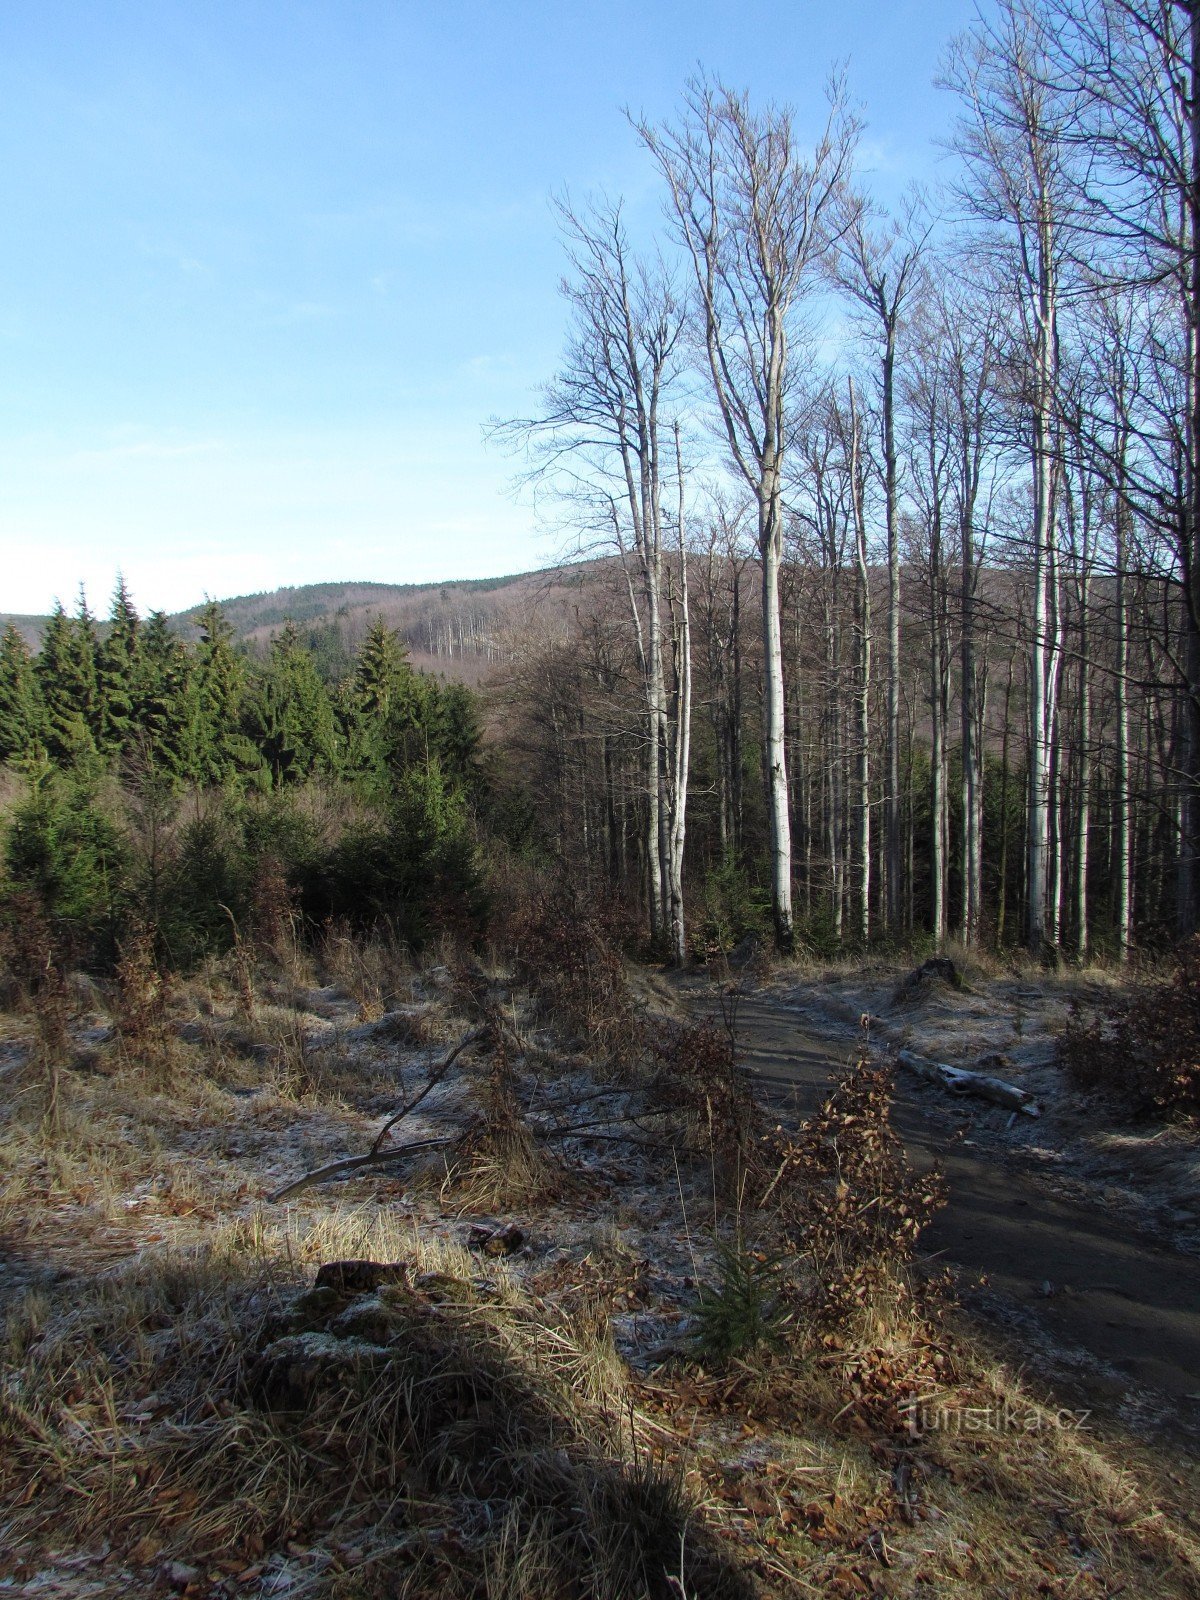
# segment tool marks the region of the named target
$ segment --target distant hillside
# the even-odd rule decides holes
[[[299,625],[332,673],[354,654],[373,620],[379,616],[406,641],[414,666],[469,683],[476,683],[506,652],[505,636],[534,613],[567,615],[577,594],[603,563],[584,563],[495,578],[426,584],[395,585],[367,582],[321,583],[223,599],[220,603],[236,637],[253,653],[265,652],[271,637],[289,620]],[[38,648],[47,617],[0,613],[0,627],[12,621],[33,649]],[[197,619],[203,607],[198,605],[172,616],[172,624],[188,642],[198,637]]]

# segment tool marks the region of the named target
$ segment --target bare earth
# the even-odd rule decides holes
[[[864,1034],[878,1055],[903,1047],[931,1060],[993,1072],[1036,1096],[1041,1114],[1035,1120],[976,1099],[952,1095],[900,1070],[896,1122],[915,1163],[938,1162],[949,1180],[949,1203],[925,1235],[926,1246],[957,1268],[968,1308],[983,1315],[1007,1346],[1066,1397],[1122,1422],[1168,1428],[1200,1440],[1200,1150],[1194,1129],[1119,1126],[1099,1104],[1082,1102],[1062,1081],[1053,1057],[1055,1036],[1066,1022],[1070,998],[1099,999],[1103,985],[1076,979],[973,979],[964,993],[935,981],[913,1000],[894,999],[904,968],[878,966],[741,981],[736,1024],[741,1054],[783,1120],[808,1116],[827,1093],[832,1074],[861,1048]],[[698,1015],[713,1007],[713,983],[692,978],[685,983],[686,1004]]]

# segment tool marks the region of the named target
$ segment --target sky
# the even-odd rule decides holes
[[[892,203],[909,181],[936,182],[954,104],[933,82],[944,43],[974,15],[974,0],[607,0],[321,0],[4,0],[0,27],[0,612],[44,612],[84,584],[93,609],[104,612],[119,570],[143,611],[312,581],[418,582],[524,571],[553,560],[560,540],[512,486],[518,464],[484,436],[488,418],[528,414],[555,367],[566,324],[558,287],[562,261],[550,196],[623,195],[634,230],[649,238],[661,215],[662,191],[621,109],[659,120],[674,114],[685,79],[699,67],[762,101],[788,102],[815,135],[830,66],[842,62],[867,122],[861,160],[880,199]]]

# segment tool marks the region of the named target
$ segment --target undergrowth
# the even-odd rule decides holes
[[[1131,998],[1114,998],[1086,1018],[1077,1003],[1059,1043],[1059,1058],[1072,1082],[1082,1090],[1108,1095],[1137,1113],[1200,1114],[1200,934],[1180,948],[1174,972],[1168,981],[1149,984]]]

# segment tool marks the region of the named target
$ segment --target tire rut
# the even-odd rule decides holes
[[[1099,1204],[1062,1199],[1034,1177],[1014,1171],[998,1157],[949,1137],[921,1100],[934,1093],[899,1078],[894,1121],[912,1161],[921,1168],[937,1162],[947,1176],[949,1201],[922,1237],[924,1250],[953,1264],[969,1280],[985,1274],[989,1289],[972,1307],[998,1314],[1023,1345],[1034,1344],[1061,1376],[1104,1411],[1138,1408],[1137,1389],[1151,1390],[1159,1418],[1200,1437],[1200,1261],[1145,1240]],[[755,992],[740,998],[736,1023],[740,1058],[759,1080],[764,1101],[781,1120],[801,1120],[814,1112],[829,1091],[832,1074],[847,1063],[859,1045],[853,1028],[819,1024],[770,993]]]

